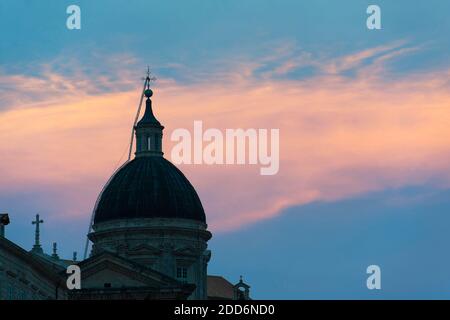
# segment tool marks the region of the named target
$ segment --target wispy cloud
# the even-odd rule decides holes
[[[114,92],[126,91],[136,87],[136,77],[137,59],[129,55],[121,54],[99,57],[93,54],[97,59],[97,63],[84,64],[73,57],[62,56],[38,65],[30,65],[20,70],[27,70],[22,73],[9,73],[0,67],[0,111],[13,108],[28,108],[36,106],[51,105],[55,103],[64,101],[69,102],[78,101],[84,98]]]
[[[305,53],[293,61],[289,52],[294,49],[288,45],[272,56],[248,63],[244,61],[231,62],[209,73],[202,71],[198,81],[182,85],[173,78],[160,77],[154,97],[155,112],[166,127],[165,138],[166,157],[170,156],[171,143],[168,138],[172,130],[181,127],[191,129],[194,120],[203,120],[205,127],[228,128],[279,128],[281,141],[281,164],[279,176],[258,176],[258,168],[250,166],[181,166],[183,170],[197,188],[207,212],[208,220],[214,230],[228,230],[277,215],[284,207],[321,200],[325,201],[344,198],[371,191],[417,184],[428,184],[434,187],[450,186],[450,138],[450,117],[449,70],[432,71],[389,81],[387,63],[418,49],[401,41],[336,58],[318,57]],[[96,195],[126,151],[131,123],[138,99],[139,83],[126,67],[111,65],[105,78],[91,72],[66,75],[54,71],[50,63],[47,70],[34,78],[23,75],[0,76],[0,82],[10,87],[1,94],[0,133],[0,190],[4,193],[12,193],[30,189],[51,190],[52,198],[58,193],[64,200],[59,212],[87,217]],[[278,77],[301,66],[319,67],[321,72],[301,80]],[[355,77],[347,77],[341,73],[351,69],[357,70]],[[33,99],[23,100],[20,96],[27,91]],[[167,66],[163,68],[183,69],[181,65]]]

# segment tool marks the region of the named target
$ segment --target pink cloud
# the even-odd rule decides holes
[[[393,44],[343,57],[341,61],[323,61],[334,70],[359,66],[357,77],[344,78],[334,71],[302,81],[282,80],[255,80],[252,75],[259,62],[231,70],[218,80],[183,86],[172,80],[160,81],[153,100],[157,117],[166,127],[164,140],[166,157],[170,159],[170,151],[173,144],[169,139],[171,131],[177,128],[192,129],[194,120],[203,120],[204,128],[280,128],[280,174],[273,176],[259,176],[259,166],[228,166],[184,165],[180,166],[199,192],[211,227],[215,231],[224,231],[278,215],[282,209],[315,201],[327,201],[355,196],[362,193],[417,184],[429,184],[437,188],[450,186],[450,112],[449,69],[411,76],[389,82],[384,62],[412,51]],[[86,84],[85,88],[66,86],[55,99],[53,88],[72,80],[57,74],[47,75],[44,86],[40,81],[29,81],[27,89],[45,92],[38,103],[22,101],[11,96],[7,100],[15,104],[0,114],[0,192],[17,192],[28,189],[48,190],[62,198],[59,214],[79,215],[88,222],[88,214],[102,185],[125,157],[131,125],[138,100],[138,83],[136,89],[93,95],[86,90],[92,83],[81,75],[76,78]],[[0,81],[19,88],[24,77],[17,75]],[[362,67],[360,60],[374,58],[373,63]],[[287,72],[291,67],[287,66],[275,72]]]

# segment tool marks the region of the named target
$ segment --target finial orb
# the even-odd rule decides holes
[[[150,89],[146,89],[144,92],[145,96],[148,98],[149,98],[153,95],[153,91]]]

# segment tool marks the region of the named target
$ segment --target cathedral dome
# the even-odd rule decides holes
[[[107,221],[119,219],[148,218],[182,218],[205,222],[205,214],[200,200],[194,188],[182,172],[166,159],[160,156],[145,156],[136,158],[128,163],[114,175],[100,197],[95,213],[94,224]]]

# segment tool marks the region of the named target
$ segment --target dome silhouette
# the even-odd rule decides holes
[[[205,222],[205,214],[200,200],[194,188],[181,171],[165,158],[157,156],[148,156],[146,157],[137,157],[128,163],[114,175],[102,193],[95,211],[94,224],[107,221],[119,219],[150,218],[177,218],[188,219]]]

